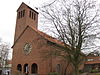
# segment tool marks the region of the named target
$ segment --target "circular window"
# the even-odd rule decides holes
[[[31,44],[27,43],[24,45],[24,50],[25,54],[29,54],[31,52],[32,48]]]

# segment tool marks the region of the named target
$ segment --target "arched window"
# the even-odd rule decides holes
[[[17,66],[17,70],[20,71],[22,71],[22,67],[21,64],[18,64]]]
[[[35,64],[32,64],[31,69],[31,73],[33,74],[37,74],[38,72],[38,68],[37,64],[33,63]]]
[[[57,64],[56,67],[56,72],[60,73],[61,69],[61,65],[59,64]]]

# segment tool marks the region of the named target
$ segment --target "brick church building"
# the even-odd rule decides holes
[[[50,36],[38,30],[38,15],[39,13],[35,10],[30,7],[26,4],[22,2],[22,3],[18,9],[17,12],[16,24],[14,40],[14,45],[12,46],[13,50],[12,68],[12,75],[18,74],[16,73],[19,72],[23,74],[24,74],[28,73],[29,75],[36,74],[42,75],[46,75],[51,72],[57,72],[61,74],[62,75],[66,72],[68,74],[70,73],[71,67],[67,65],[67,62],[65,65],[65,60],[64,62],[61,58],[55,57],[57,58],[51,58],[43,59],[42,55],[43,56],[44,56],[46,51],[51,51],[57,49],[61,49],[62,44],[63,43]],[[68,66],[67,68],[65,67]],[[43,53],[44,51],[44,55]]]

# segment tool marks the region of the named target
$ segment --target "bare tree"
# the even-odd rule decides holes
[[[64,49],[63,51],[67,54],[63,55],[57,55],[60,56],[65,59],[72,64],[74,72],[74,75],[79,75],[79,69],[81,62],[82,64],[85,58],[85,56],[82,52],[82,51],[95,46],[94,42],[97,36],[97,34],[99,34],[97,29],[99,28],[98,23],[99,25],[99,21],[100,17],[99,19],[100,16],[98,12],[99,12],[99,9],[97,9],[96,4],[96,2],[92,0],[56,0],[52,3],[44,6],[40,9],[42,12],[43,17],[44,15],[45,21],[47,21],[53,25],[56,30],[54,31],[53,31],[57,36],[59,39],[60,40],[64,43]],[[67,47],[69,44],[70,48]]]
[[[93,57],[97,56],[100,56],[100,52],[97,50],[95,50],[93,51],[86,56],[95,56]]]
[[[2,70],[6,69],[6,65],[8,64],[9,52],[10,48],[9,44],[2,42],[0,42],[0,66],[2,69]]]

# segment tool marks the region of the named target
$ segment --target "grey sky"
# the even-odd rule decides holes
[[[22,2],[24,2],[29,5],[33,7],[38,7],[44,3],[45,2],[51,1],[50,2],[53,0],[1,0],[0,3],[0,39],[1,37],[3,41],[6,42],[10,43],[12,47],[13,43],[14,36],[16,21],[16,15],[17,15],[16,11],[18,7],[19,7]],[[100,0],[95,0],[98,1],[99,4]],[[11,53],[12,55],[12,52]]]
[[[13,43],[14,35],[16,20],[16,14],[17,16],[16,11],[18,7],[19,7],[22,2],[26,2],[25,3],[34,7],[38,7],[43,3],[49,0],[2,0],[0,3],[0,37],[1,37],[3,41],[8,42],[12,45]]]
[[[23,1],[24,2],[27,4],[32,6],[33,7],[38,7],[45,2],[52,1],[50,0],[3,0],[1,1],[0,2],[0,11],[1,9],[0,14],[0,37],[1,37],[3,41],[8,42],[12,45],[13,44],[14,34],[16,22],[16,14],[17,16],[16,11],[17,9]],[[99,1],[100,1],[100,0],[97,0]]]

